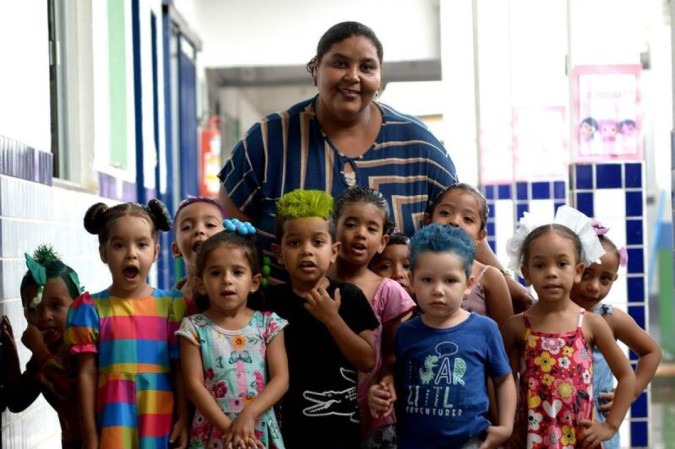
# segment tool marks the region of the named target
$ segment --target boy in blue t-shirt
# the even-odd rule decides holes
[[[475,253],[474,243],[462,229],[443,225],[429,225],[416,233],[410,241],[410,259],[412,271],[412,287],[422,314],[402,324],[397,331],[395,342],[396,361],[394,374],[371,388],[369,402],[373,415],[380,416],[391,413],[396,399],[396,410],[399,427],[399,449],[456,447],[465,449],[482,448],[496,448],[511,435],[516,407],[516,390],[509,363],[497,325],[493,320],[461,309],[462,299],[474,281],[471,271]],[[489,402],[486,378],[491,377],[495,386],[498,411],[498,423],[493,424],[487,419]]]

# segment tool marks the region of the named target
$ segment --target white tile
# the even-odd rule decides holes
[[[506,253],[506,243],[513,234],[515,229],[516,220],[515,215],[514,200],[498,200],[494,202],[495,220],[495,231],[496,255],[504,264],[508,263],[508,257]]]
[[[544,223],[548,223],[552,222],[554,217],[555,211],[555,204],[553,200],[547,200],[534,200],[530,201],[529,206],[529,213],[536,217],[537,217],[537,221]]]
[[[615,306],[623,306],[625,312],[625,307],[628,301],[627,286],[625,274],[619,274],[618,279],[614,283],[604,302],[611,304]]]
[[[595,218],[596,218],[603,222],[612,219],[624,217],[626,216],[625,191],[621,189],[599,189],[594,191],[594,208]]]

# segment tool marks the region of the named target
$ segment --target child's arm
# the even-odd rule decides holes
[[[305,296],[306,301],[305,308],[318,320],[324,324],[338,346],[343,355],[360,371],[365,372],[371,371],[375,365],[375,346],[372,331],[366,329],[357,334],[350,328],[338,313],[341,301],[339,289],[335,289],[335,298],[332,300],[324,288],[315,288]]]
[[[185,449],[188,443],[189,417],[189,408],[182,371],[179,360],[171,360],[171,368],[174,379],[175,391],[175,411],[176,419],[173,425],[169,441],[171,448],[180,449]]]
[[[41,392],[39,383],[32,378],[28,373],[21,373],[20,363],[18,353],[14,339],[13,331],[8,316],[2,316],[2,327],[0,336],[3,349],[2,351],[5,383],[3,391],[6,395],[5,400],[10,412],[17,413],[24,410],[34,402]]]
[[[396,332],[401,324],[412,316],[412,311],[408,311],[401,315],[382,324],[382,329],[381,353],[382,363],[379,375],[379,383],[385,390],[389,398],[391,406],[397,399],[393,381],[393,374],[395,362],[395,338]]]
[[[593,343],[599,348],[611,369],[614,376],[617,380],[617,386],[612,407],[607,416],[606,422],[602,423],[587,421],[580,422],[584,427],[579,436],[582,447],[598,447],[604,441],[612,437],[618,429],[634,398],[636,378],[628,360],[617,344],[610,328],[601,316],[593,314],[586,314],[584,321],[591,331]]]
[[[505,351],[511,364],[512,373],[517,385],[518,371],[520,368],[519,357],[520,359],[520,343],[522,340],[525,333],[525,328],[523,318],[521,314],[514,315],[507,319],[505,323],[499,328],[504,342]]]
[[[661,359],[661,350],[651,336],[645,332],[628,314],[614,307],[611,319],[615,337],[624,343],[639,356],[635,372],[636,380],[636,386],[634,395],[634,399],[638,397],[644,390],[652,379],[657,369]]]
[[[507,284],[512,302],[513,309],[517,313],[527,310],[532,304],[532,297],[527,289],[520,284],[517,280],[508,275],[504,274],[504,278]],[[477,247],[476,260],[486,265],[493,266],[503,273],[505,272],[501,263],[492,250],[486,239],[482,239],[476,246]]]
[[[639,356],[635,372],[636,378],[636,382],[635,399],[639,396],[651,381],[657,369],[661,359],[661,349],[648,333],[643,330],[633,319],[622,310],[614,308],[612,315],[605,315],[604,318],[609,323],[615,337],[624,343],[634,352]],[[598,411],[606,415],[613,405],[614,391],[600,393],[601,404],[598,408]]]
[[[242,443],[248,447],[256,444],[261,446],[255,437],[254,426],[261,414],[271,408],[281,399],[288,389],[289,377],[287,356],[285,346],[283,329],[268,343],[266,355],[269,374],[269,380],[262,392],[246,405],[237,418],[233,421],[225,442],[227,446],[231,442],[235,448]]]
[[[485,298],[487,309],[487,315],[495,321],[500,328],[507,319],[514,314],[513,306],[508,286],[503,274],[499,270],[494,267],[489,267],[487,271],[483,274],[481,281],[485,294]]]
[[[96,353],[84,352],[77,355],[78,365],[78,395],[81,413],[81,417],[83,441],[83,449],[98,449],[99,445],[99,437],[96,422],[96,401],[98,369],[96,363]]]
[[[230,427],[232,422],[221,409],[216,401],[206,388],[204,384],[203,364],[199,346],[191,342],[186,337],[179,337],[181,360],[182,373],[187,397],[191,400],[194,405],[211,424],[225,434]]]
[[[522,342],[526,331],[522,314],[511,316],[500,329],[504,340],[505,350],[510,362],[514,383],[516,390],[516,405],[521,394],[519,386],[519,376]],[[517,419],[516,417],[513,424],[513,431],[509,441],[508,447],[517,448],[526,447],[526,443],[527,423]]]
[[[495,386],[498,410],[498,421],[497,425],[490,426],[487,430],[487,436],[481,445],[479,449],[492,449],[497,447],[508,439],[513,432],[514,420],[516,410],[517,396],[515,383],[511,374],[492,379]]]

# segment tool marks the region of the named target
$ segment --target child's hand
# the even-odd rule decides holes
[[[15,347],[15,344],[13,330],[10,322],[8,316],[4,315],[3,314],[0,326],[1,326],[0,337],[3,345],[8,345],[10,344]]]
[[[45,345],[42,332],[35,326],[29,323],[22,336],[21,341],[31,352],[35,353],[35,352],[43,349]]]
[[[255,427],[256,417],[245,408],[233,421],[227,432],[225,440],[225,446],[231,449],[251,449],[256,448],[265,449],[265,446],[255,436]]]
[[[503,443],[510,437],[512,432],[508,430],[505,426],[490,426],[486,431],[487,435],[485,439],[480,446],[479,449],[493,449],[499,447]]]
[[[383,382],[371,386],[368,393],[368,405],[372,416],[376,418],[380,418],[388,416],[392,412],[395,399],[395,393],[388,383]]]
[[[341,298],[339,289],[335,289],[335,298],[331,299],[325,288],[319,287],[312,290],[305,295],[306,302],[305,307],[315,318],[325,324],[329,322],[338,316],[338,312],[341,302]]]
[[[604,422],[604,423],[595,422],[588,420],[583,420],[579,422],[583,430],[577,435],[582,448],[593,448],[600,447],[601,443],[606,440],[611,438],[616,433],[616,429],[611,428],[608,423]]]
[[[174,423],[170,437],[169,442],[169,447],[173,449],[183,449],[187,448],[189,438],[188,437],[188,428],[185,422],[179,419]]]
[[[606,417],[612,407],[614,398],[614,391],[612,391],[600,393],[599,396],[599,402],[598,411],[602,413]]]

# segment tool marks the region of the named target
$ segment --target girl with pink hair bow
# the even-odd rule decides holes
[[[635,399],[639,396],[653,378],[661,358],[661,350],[652,337],[635,322],[632,317],[622,310],[603,303],[617,278],[619,266],[626,267],[628,260],[626,246],[618,248],[607,235],[609,229],[596,220],[592,220],[592,227],[601,243],[605,252],[596,263],[586,266],[579,283],[574,284],[570,293],[572,301],[590,311],[600,314],[608,324],[615,338],[621,341],[639,356],[635,372],[636,376]],[[594,364],[593,389],[594,393],[595,419],[601,422],[605,420],[607,413],[611,408],[614,397],[614,378],[602,354],[595,346],[593,352]],[[618,431],[612,438],[603,442],[604,449],[620,449]]]

